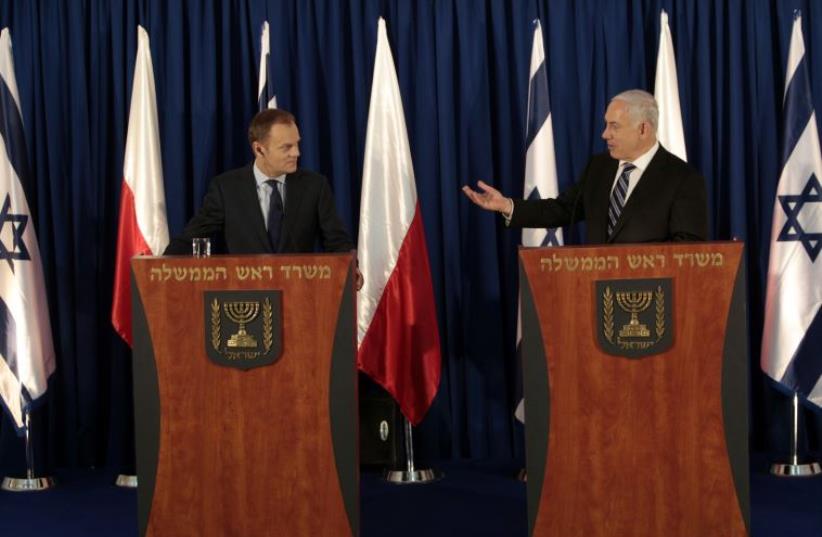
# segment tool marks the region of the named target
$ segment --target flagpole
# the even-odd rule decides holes
[[[17,492],[40,491],[55,487],[55,480],[51,477],[35,477],[34,466],[33,446],[30,437],[30,415],[28,407],[23,406],[24,418],[24,434],[26,465],[26,478],[19,478],[7,477],[3,479],[0,489],[7,491]]]
[[[444,477],[443,473],[430,468],[426,469],[416,469],[415,467],[412,428],[410,421],[404,417],[405,446],[406,456],[406,470],[386,470],[384,474],[384,479],[388,482],[396,484],[418,484],[429,483]]]
[[[791,457],[790,462],[771,465],[771,474],[782,476],[809,476],[819,474],[821,470],[818,462],[800,463],[798,453],[799,419],[799,399],[797,387],[812,380],[815,386],[819,378],[803,378],[806,374],[796,366],[797,351],[808,332],[822,296],[820,281],[822,265],[812,247],[812,234],[806,232],[803,227],[818,224],[820,220],[806,211],[807,220],[802,224],[801,209],[816,200],[810,193],[819,190],[818,177],[822,176],[822,156],[808,78],[808,65],[806,57],[800,10],[795,10],[787,59],[784,100],[785,122],[783,145],[783,168],[778,182],[773,217],[761,359],[762,370],[771,378],[793,391],[793,429]],[[817,401],[815,391],[811,390],[808,401]]]
[[[792,445],[790,462],[786,463],[776,463],[771,466],[770,473],[774,475],[786,477],[804,477],[817,475],[822,473],[822,468],[818,462],[813,461],[805,463],[800,463],[798,455],[799,404],[798,393],[794,391],[793,400],[793,418]]]
[[[154,72],[149,35],[144,27],[137,24],[137,50],[135,58],[133,87],[129,112],[123,167],[121,203],[118,229],[112,309],[112,325],[128,346],[132,347],[130,263],[133,256],[146,254],[157,256],[162,254],[169,242],[162,163]],[[120,487],[133,488],[137,487],[137,476],[129,474],[119,474],[114,483]],[[131,198],[132,203],[124,203]]]
[[[536,17],[532,22],[533,31],[530,67],[529,71],[525,137],[527,141],[523,190],[523,199],[543,199],[554,198],[559,195],[558,177],[555,152],[546,58],[540,20]],[[562,246],[564,242],[562,229],[524,228],[521,235],[521,244],[526,247],[546,247]],[[518,291],[516,346],[518,374],[517,392],[520,399],[514,413],[515,419],[525,426],[524,399],[522,392],[522,378],[523,372],[521,350],[522,335],[521,314],[521,295]],[[517,473],[516,480],[527,482],[527,471],[522,467]]]

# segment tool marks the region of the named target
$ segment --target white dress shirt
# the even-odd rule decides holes
[[[636,167],[629,175],[629,182],[625,200],[626,203],[657,151],[659,147],[659,142],[656,142],[649,150],[633,161],[620,161],[617,171],[612,184],[611,193],[616,185],[621,174],[626,164],[630,162]]]
[[[257,167],[255,162],[253,166],[253,172],[256,183],[256,189],[259,202],[263,217],[263,221],[268,225],[268,217],[272,187],[266,182],[272,179],[277,181],[276,185],[280,193],[283,203],[283,208],[285,205],[285,174],[272,178],[267,176]]]

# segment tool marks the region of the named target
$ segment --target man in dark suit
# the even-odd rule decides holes
[[[534,200],[516,200],[504,196],[497,190],[479,180],[480,193],[464,185],[463,192],[476,204],[485,209],[502,213],[508,225],[514,227],[559,227],[586,219],[586,243],[593,244],[707,240],[708,229],[707,204],[704,178],[695,169],[663,148],[657,140],[658,107],[653,96],[643,90],[630,90],[619,94],[612,99],[605,113],[605,128],[602,135],[608,146],[608,153],[598,154],[591,158],[577,183],[554,199]]]
[[[337,214],[329,183],[324,176],[297,167],[300,137],[294,116],[285,110],[270,109],[259,112],[252,120],[249,127],[249,140],[255,159],[251,165],[229,171],[213,178],[200,210],[187,224],[182,234],[171,241],[164,254],[190,254],[192,238],[212,237],[231,254],[290,253],[313,252],[318,241],[325,251],[342,252],[353,250],[355,246]]]

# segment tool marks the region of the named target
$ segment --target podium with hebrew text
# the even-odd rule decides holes
[[[744,268],[741,262],[743,244],[735,242],[521,249],[522,312],[529,525],[530,535],[571,537],[745,536],[749,525],[748,412],[748,367]]]
[[[201,258],[175,257],[138,257],[132,261],[135,429],[137,448],[139,536],[261,536],[304,535],[333,537],[359,534],[359,486],[355,312],[352,253],[310,255],[220,256]]]

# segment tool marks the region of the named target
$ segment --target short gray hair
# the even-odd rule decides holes
[[[631,89],[620,93],[613,97],[610,102],[621,101],[627,104],[628,110],[628,114],[633,123],[636,124],[642,121],[648,122],[656,133],[658,125],[658,105],[653,95],[643,90],[635,89]]]

